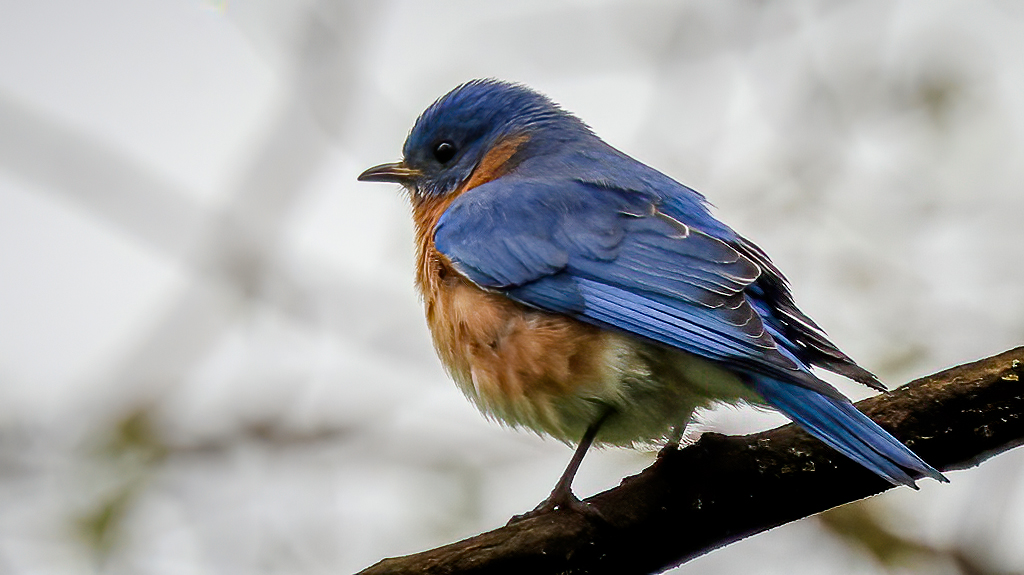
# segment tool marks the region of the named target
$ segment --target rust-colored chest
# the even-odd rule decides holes
[[[414,204],[417,248],[417,266],[416,283],[423,297],[426,317],[438,355],[463,391],[484,410],[512,423],[546,409],[547,403],[572,395],[602,383],[606,378],[605,354],[608,340],[601,330],[568,317],[527,308],[499,293],[482,289],[460,274],[434,244],[433,235],[438,221],[452,201]]]

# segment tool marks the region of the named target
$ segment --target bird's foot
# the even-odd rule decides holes
[[[579,499],[568,489],[556,489],[534,509],[526,513],[513,516],[506,525],[511,525],[535,517],[558,511],[566,510],[577,513],[589,518],[607,521],[601,512],[593,505]]]

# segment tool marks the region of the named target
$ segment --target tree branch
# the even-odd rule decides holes
[[[527,520],[436,549],[404,557],[385,559],[359,575],[394,574],[599,573],[648,573],[661,571],[755,533],[890,489],[891,485],[790,424],[773,430],[745,436],[726,436],[706,432],[695,444],[663,456],[640,474],[624,479],[619,486],[588,499],[608,521],[569,512],[557,512]],[[965,469],[1024,442],[1024,346],[993,357],[956,367],[915,381],[892,392],[859,402],[858,407],[939,470]]]

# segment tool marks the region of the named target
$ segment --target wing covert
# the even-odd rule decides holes
[[[763,273],[759,265],[725,241],[659,211],[657,199],[645,194],[566,180],[560,181],[502,178],[472,189],[455,200],[439,221],[434,236],[436,248],[467,278],[486,289],[501,291],[520,303],[626,332],[746,370],[764,373],[833,395],[835,391],[810,374],[788,351],[781,352],[746,291]]]

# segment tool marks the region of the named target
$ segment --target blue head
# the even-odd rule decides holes
[[[444,196],[454,191],[471,176],[491,149],[512,138],[520,138],[523,143],[515,153],[520,160],[527,155],[545,152],[563,142],[592,134],[582,121],[559,107],[548,98],[521,85],[491,79],[470,81],[457,87],[428,107],[417,120],[403,146],[403,161],[371,168],[359,176],[359,180],[398,182],[409,188],[415,196],[423,198]]]

